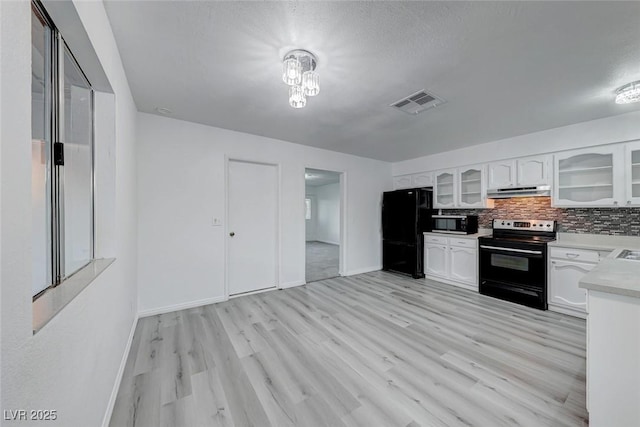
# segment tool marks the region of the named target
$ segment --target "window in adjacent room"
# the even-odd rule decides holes
[[[32,291],[35,299],[49,288],[57,285],[92,261],[94,257],[94,204],[93,200],[94,174],[93,144],[94,124],[93,89],[72,53],[39,2],[33,2],[32,7],[32,207],[33,214],[32,263],[33,278]]]
[[[305,218],[306,220],[310,220],[311,218],[311,208],[312,210],[311,199],[309,198],[305,198]]]

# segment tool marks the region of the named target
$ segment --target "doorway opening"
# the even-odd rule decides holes
[[[341,210],[342,196],[341,173],[331,171],[306,168],[305,173],[305,232],[306,246],[305,279],[307,283],[336,277],[340,275],[342,220]]]

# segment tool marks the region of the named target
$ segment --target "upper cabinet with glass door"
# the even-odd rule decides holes
[[[458,195],[458,206],[462,208],[481,208],[486,207],[486,192],[484,166],[480,165],[472,166],[457,169],[458,186],[459,190]]]
[[[624,152],[621,144],[569,151],[554,155],[555,171],[553,198],[553,205],[559,207],[590,206],[612,207],[624,205],[625,181],[623,163]]]
[[[457,197],[457,175],[455,169],[449,169],[435,172],[434,199],[434,208],[452,208],[456,207]]]
[[[625,163],[627,190],[627,199],[624,205],[631,206],[640,206],[640,140],[625,144]]]

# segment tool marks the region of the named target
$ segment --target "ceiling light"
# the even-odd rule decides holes
[[[294,108],[303,108],[306,104],[306,96],[316,96],[319,92],[319,76],[316,71],[317,63],[317,58],[311,52],[300,49],[289,51],[283,58],[283,71],[282,80],[289,86],[289,104]]]
[[[640,100],[640,80],[639,80],[620,87],[616,92],[616,96],[615,100],[616,104],[625,104],[639,102]]]
[[[172,114],[173,112],[173,111],[167,108],[163,107],[157,107],[155,108],[156,112],[157,112],[164,115]]]

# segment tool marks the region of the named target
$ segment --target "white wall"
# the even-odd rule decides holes
[[[505,159],[597,145],[632,140],[640,138],[640,110],[610,117],[566,126],[478,145],[468,148],[460,149],[404,161],[392,164],[393,176],[426,171],[428,171]]]
[[[305,167],[345,172],[347,189],[346,260],[344,271],[348,274],[381,268],[380,204],[382,192],[391,188],[391,164],[222,129],[141,113],[138,120],[139,270],[139,309],[145,314],[162,308],[224,298],[224,262],[225,226],[212,227],[212,217],[221,218],[225,222],[225,157],[280,164],[280,244],[281,248],[280,285],[290,286],[304,283],[305,225],[304,221]]]
[[[317,207],[316,220],[316,240],[327,243],[340,245],[340,183],[335,183],[316,187],[316,203]]]
[[[136,111],[107,17],[102,4],[98,2],[76,2],[75,6],[89,37],[115,92],[115,147],[100,148],[105,156],[112,155],[113,159],[97,158],[102,188],[112,188],[114,193],[100,198],[101,207],[112,206],[113,222],[98,230],[98,256],[104,248],[117,258],[116,262],[83,291],[42,329],[33,336],[32,330],[31,287],[31,164],[30,87],[31,83],[30,2],[0,2],[0,95],[0,160],[0,231],[2,238],[0,243],[1,345],[1,384],[3,409],[57,409],[58,421],[45,423],[51,426],[97,426],[102,423],[136,314],[136,226],[135,139]],[[18,423],[22,425],[42,425],[37,421]]]

